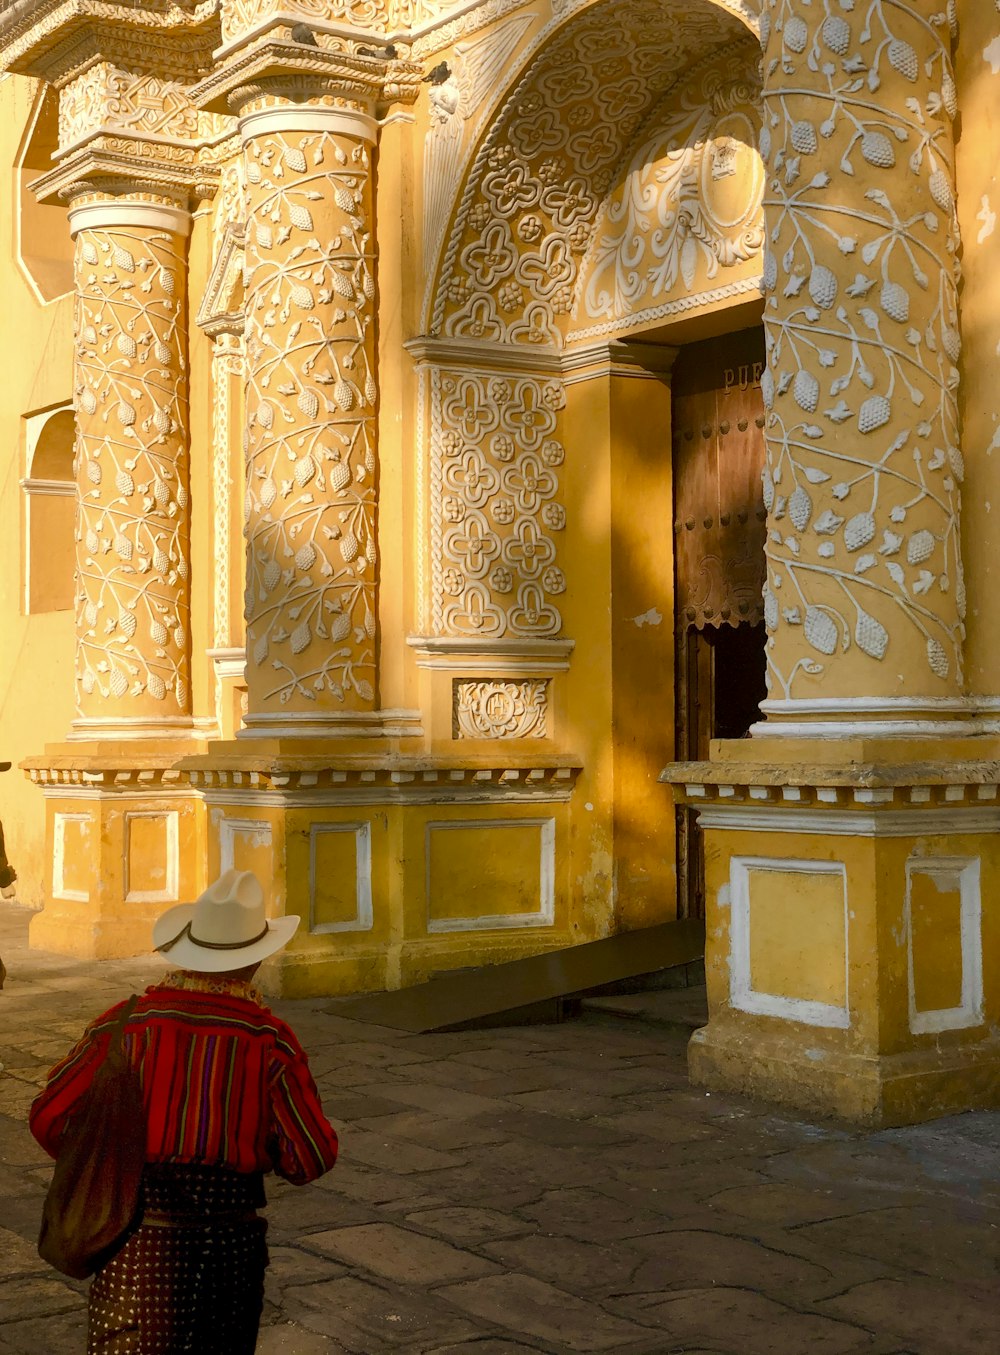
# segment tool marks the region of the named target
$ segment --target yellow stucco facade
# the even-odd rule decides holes
[[[0,217],[3,476],[0,480],[0,752],[23,769],[3,779],[2,820],[35,945],[100,958],[145,950],[153,918],[232,864],[257,871],[274,912],[304,917],[294,942],[265,969],[270,991],[310,995],[401,987],[450,968],[501,961],[705,911],[710,1023],[691,1043],[692,1076],[870,1123],[904,1122],[998,1098],[1000,680],[990,503],[1000,504],[998,149],[1000,7],[976,0],[479,0],[238,0],[92,4],[0,3],[0,158],[10,178]]]

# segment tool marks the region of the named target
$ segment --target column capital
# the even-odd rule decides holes
[[[375,49],[336,33],[309,30],[311,41],[298,40],[291,35],[297,26],[286,23],[232,44],[212,73],[191,90],[192,99],[202,108],[215,113],[234,113],[242,117],[286,103],[306,116],[315,108],[326,106],[373,117],[391,103],[413,104],[419,91],[424,68],[389,47]],[[325,101],[302,108],[302,100]]]

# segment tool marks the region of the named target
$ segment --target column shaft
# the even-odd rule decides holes
[[[248,729],[253,732],[328,730],[340,718],[374,709],[376,697],[376,479],[375,278],[370,151],[375,125],[363,115],[325,106],[275,106],[271,102],[242,117],[247,176],[246,311],[247,395],[246,441],[247,633]]]
[[[186,279],[186,237],[191,218],[181,209],[120,198],[71,207],[71,225],[76,241],[76,316],[74,385],[77,423],[76,467],[78,490],[76,624],[77,733],[114,737],[180,732],[190,727],[190,601],[188,468],[189,444]]]
[[[955,108],[949,33],[938,0],[869,0],[854,7],[814,6],[806,0],[763,0],[764,122],[761,147],[767,168],[765,285],[768,367],[763,383],[768,416],[765,500],[769,510],[768,581],[765,589],[771,722],[798,716],[924,713],[961,708],[964,593],[959,537],[958,331],[953,119]]]

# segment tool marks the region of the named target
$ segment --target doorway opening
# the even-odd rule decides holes
[[[676,758],[682,761],[706,761],[712,739],[744,738],[759,717],[759,705],[765,695],[765,636],[762,595],[766,575],[764,550],[766,522],[761,475],[764,463],[764,410],[760,382],[764,367],[764,331],[758,327],[684,346],[678,355],[672,377],[672,426],[675,563],[675,668]],[[679,916],[704,917],[704,850],[695,812],[688,808],[677,809],[677,867]]]

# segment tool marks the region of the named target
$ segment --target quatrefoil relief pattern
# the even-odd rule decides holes
[[[558,469],[566,458],[557,427],[565,396],[560,382],[486,373],[435,369],[431,376],[433,434],[431,475],[432,617],[435,633],[499,638],[503,636],[549,637],[560,633],[562,620],[554,600],[566,589],[565,578],[557,564],[556,537],[566,524],[565,510],[557,500],[559,489]]]

